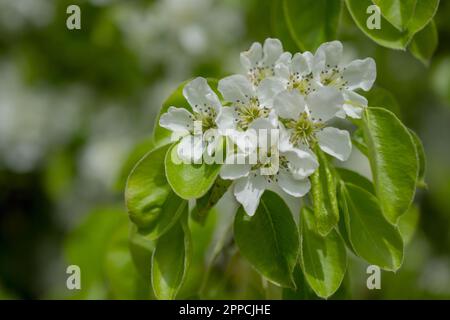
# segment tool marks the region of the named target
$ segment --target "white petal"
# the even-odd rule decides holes
[[[273,105],[273,99],[277,94],[285,89],[285,83],[279,78],[273,77],[269,77],[262,80],[258,87],[257,91],[257,95],[260,102],[261,106],[271,108]]]
[[[313,60],[313,55],[309,51],[302,53],[296,53],[292,59],[291,65],[291,69],[292,73],[297,73],[297,72],[301,75],[305,75],[310,73],[312,70],[311,71]]]
[[[276,39],[269,38],[265,40],[263,47],[264,54],[263,61],[264,66],[271,66],[275,64],[275,63],[279,58],[283,52],[282,43],[277,39]]]
[[[367,99],[363,96],[356,93],[352,91],[346,91],[348,90],[344,91],[344,99],[345,101],[343,106],[343,110],[344,110],[346,115],[353,118],[361,118],[361,113],[362,115],[363,108],[367,107],[368,103]]]
[[[248,101],[251,97],[255,95],[255,92],[253,86],[249,80],[245,76],[241,75],[233,75],[225,78],[219,81],[218,88],[222,95],[224,99],[230,102],[244,101]]]
[[[321,45],[317,50],[315,56],[316,56],[320,59],[324,59],[324,66],[325,68],[328,64],[330,67],[338,66],[340,65],[343,53],[343,47],[341,42],[339,41],[333,41],[331,42],[327,42]]]
[[[240,57],[240,61],[243,66],[247,71],[258,64],[258,62],[262,60],[262,47],[260,43],[256,42],[251,45],[251,46],[249,50],[244,52],[241,52]]]
[[[191,135],[186,135],[188,136],[183,137],[179,143],[177,147],[177,153],[179,158],[185,163],[200,163],[203,155],[203,146],[204,144],[200,135],[195,137]]]
[[[331,87],[323,87],[308,95],[307,100],[307,104],[312,117],[316,119],[320,119],[322,121],[326,121],[334,117],[339,110],[341,110],[344,100],[342,94],[338,89]]]
[[[221,134],[225,135],[227,129],[235,129],[236,127],[236,123],[235,119],[236,119],[234,111],[232,107],[222,107],[219,113],[219,114],[215,120]]]
[[[311,175],[317,169],[319,165],[317,160],[315,156],[310,152],[296,148],[292,148],[291,150],[285,151],[284,150],[283,154],[289,162],[288,165],[289,169],[293,175],[297,179],[303,179]]]
[[[284,52],[277,61],[276,61],[274,70],[276,76],[286,80],[288,79],[290,75],[290,71],[289,67],[291,63],[291,59],[292,55],[288,52]]]
[[[266,182],[264,177],[258,176],[255,177],[250,175],[251,176],[241,178],[236,181],[234,188],[234,194],[236,198],[242,205],[246,212],[249,216],[253,216],[259,204],[262,195],[265,189]]]
[[[251,167],[246,156],[242,154],[230,154],[227,158],[221,168],[220,173],[220,177],[223,179],[233,180],[247,176],[249,174]]]
[[[333,156],[342,161],[347,160],[351,152],[352,147],[349,133],[346,131],[331,127],[326,127],[320,131],[316,134],[320,148],[325,152]]]
[[[183,89],[183,94],[184,96],[195,112],[201,112],[200,108],[207,108],[212,107],[217,114],[221,108],[221,104],[218,97],[210,87],[207,82],[205,78],[198,77],[186,84]]]
[[[162,127],[175,132],[179,132],[184,135],[187,134],[194,129],[193,127],[194,123],[193,116],[190,112],[183,108],[169,107],[168,111],[161,116],[158,124]]]
[[[363,60],[354,60],[344,69],[343,74],[344,80],[348,82],[346,87],[350,90],[354,90],[360,88],[366,91],[370,90],[376,78],[376,66],[375,61],[371,58],[367,58]]]
[[[278,183],[282,190],[291,195],[295,197],[301,197],[308,193],[311,187],[309,179],[298,180],[294,179],[292,175],[285,171],[281,171],[278,177]]]
[[[275,111],[280,117],[288,119],[298,119],[299,115],[304,111],[306,106],[305,101],[302,95],[297,91],[283,91],[277,95],[274,99],[273,107]]]

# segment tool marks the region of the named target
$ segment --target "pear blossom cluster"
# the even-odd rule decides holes
[[[341,161],[347,160],[351,152],[352,146],[349,132],[331,126],[336,118],[360,118],[368,102],[358,91],[369,91],[376,79],[376,65],[372,58],[354,60],[349,63],[343,63],[343,47],[340,41],[327,42],[321,45],[314,54],[310,52],[296,53],[285,52],[279,40],[268,38],[263,44],[253,43],[249,50],[241,53],[240,59],[244,72],[226,77],[219,81],[218,88],[221,98],[215,93],[204,78],[196,78],[184,86],[183,94],[191,107],[192,112],[184,108],[171,107],[160,117],[159,125],[173,132],[173,137],[178,140],[177,155],[184,161],[197,163],[205,154],[212,157],[223,138],[233,148],[227,148],[226,158],[220,173],[222,179],[233,180],[232,188],[236,199],[250,216],[254,214],[264,190],[272,190],[284,196],[303,197],[311,188],[309,178],[319,166],[316,154],[317,148]],[[205,136],[207,130],[213,130],[217,134]]]

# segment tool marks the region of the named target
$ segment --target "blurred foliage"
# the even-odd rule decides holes
[[[425,46],[412,43],[410,51],[394,50],[379,45],[360,30],[345,5],[335,0],[333,14],[342,17],[338,28],[326,17],[328,25],[315,32],[308,31],[324,21],[321,9],[331,1],[211,0],[140,0],[78,1],[82,11],[82,30],[68,31],[65,25],[69,0],[0,0],[0,188],[0,298],[54,298],[113,299],[154,298],[149,282],[150,272],[145,266],[150,260],[155,245],[130,226],[123,204],[122,192],[128,174],[136,162],[152,148],[151,131],[160,107],[169,94],[183,81],[198,75],[218,78],[239,68],[232,61],[254,41],[261,41],[268,37],[280,37],[287,50],[314,49],[318,43],[336,38],[344,42],[350,56],[372,56],[377,62],[377,87],[368,94],[369,103],[388,107],[421,137],[427,157],[426,188],[418,191],[415,206],[404,218],[401,227],[402,236],[409,240],[403,267],[396,273],[382,272],[382,290],[368,291],[365,285],[367,266],[349,252],[351,281],[346,276],[343,287],[331,298],[450,298],[450,126],[450,1],[441,1],[434,19],[436,29],[423,30],[414,41],[425,41]],[[309,297],[307,288],[302,292],[281,292],[262,279],[241,256],[225,231],[214,231],[216,225],[226,226],[223,202],[216,210],[210,212],[203,226],[190,220],[193,251],[189,280],[180,290],[179,298],[248,299],[289,297],[295,299]],[[81,266],[83,291],[70,291],[65,288],[66,269],[71,263]],[[206,250],[210,253],[205,259],[200,253]],[[438,43],[433,42],[434,32],[438,34]],[[362,169],[366,160],[359,159]],[[304,279],[296,278],[296,282],[305,283]]]

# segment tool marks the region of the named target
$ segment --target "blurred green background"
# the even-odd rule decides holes
[[[131,298],[152,298],[149,282],[149,270],[137,270],[132,259],[149,259],[153,243],[132,235],[123,202],[123,190],[126,178],[134,163],[147,151],[156,113],[164,100],[182,81],[197,76],[218,78],[239,71],[239,52],[246,50],[253,43],[274,35],[271,30],[270,0],[148,0],[87,0],[83,1],[49,0],[0,0],[0,299],[80,298],[84,299]],[[352,57],[372,56],[377,62],[377,87],[389,90],[396,101],[396,112],[406,125],[416,131],[423,141],[427,158],[426,189],[419,189],[415,200],[418,209],[411,214],[412,225],[417,224],[407,248],[403,267],[396,274],[382,272],[382,289],[370,291],[366,288],[366,265],[356,258],[351,260],[347,282],[334,298],[427,298],[450,299],[450,1],[443,0],[435,18],[439,33],[439,45],[428,67],[405,51],[394,51],[375,44],[356,27],[345,8],[337,38],[344,42],[345,53]],[[209,272],[209,281],[202,282],[205,266],[204,252],[215,237],[214,225],[225,226],[231,218],[225,204],[208,217],[206,226],[191,225],[195,245],[194,260],[188,281],[180,294],[180,298],[278,298],[279,292],[266,283],[240,258],[232,243],[227,244]],[[82,291],[71,291],[66,288],[66,267],[71,264],[80,265],[82,274]],[[72,3],[81,7],[81,30],[68,30],[66,9]],[[368,161],[356,152],[349,162],[362,173],[368,175]]]

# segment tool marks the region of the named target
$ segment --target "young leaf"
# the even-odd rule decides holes
[[[158,299],[165,300],[175,299],[176,296],[183,283],[189,266],[191,250],[190,235],[186,223],[182,218],[166,233],[158,239],[152,259],[152,267],[151,272],[152,284],[155,295]],[[184,214],[187,215],[187,206],[184,211]]]
[[[131,172],[126,185],[125,194],[126,204],[130,218],[138,227],[140,231],[146,234],[148,238],[152,240],[157,238],[169,229],[178,218],[186,205],[185,201],[174,194],[166,180],[164,168],[164,158],[169,147],[168,145],[155,149],[142,158]]]
[[[416,0],[416,4],[414,14],[409,22],[408,26],[408,30],[411,35],[415,34],[421,30],[430,23],[437,11],[439,6],[439,0]]]
[[[177,151],[177,144],[174,144],[169,150],[165,158],[165,170],[168,181],[175,193],[186,200],[199,198],[206,194],[214,183],[219,173],[221,166],[215,163],[210,165],[203,162],[200,164],[185,164],[178,158]]]
[[[315,232],[315,218],[313,213],[309,208],[304,207],[301,212],[301,252],[300,259],[303,272],[309,284],[318,296],[323,298],[327,298],[333,294],[339,287],[345,275],[347,264],[347,256],[344,241],[334,228],[324,237]]]
[[[379,108],[367,108],[364,113],[363,120],[363,124],[365,140],[367,144],[370,163],[376,192],[381,206],[386,217],[391,223],[395,224],[400,216],[408,209],[414,196],[418,171],[418,158],[413,139],[408,130],[393,113],[385,109]]]
[[[337,0],[305,0],[301,1],[295,0],[283,0],[283,5],[285,20],[290,31],[291,35],[296,42],[299,48],[303,51],[309,50],[310,51],[315,50],[321,43],[335,39],[339,23],[341,11],[342,2]]]
[[[412,54],[423,63],[428,66],[431,59],[437,47],[438,43],[438,34],[436,26],[434,21],[432,20],[427,26],[416,34],[413,39],[409,47]]]
[[[328,162],[328,160],[323,152],[318,147],[314,149],[319,161],[319,167],[310,178],[311,183],[314,212],[317,230],[323,236],[327,235],[334,226],[336,226],[339,220],[339,213],[336,196],[336,182],[333,173],[330,169]]]
[[[341,183],[341,192],[343,199],[343,211],[347,235],[353,249],[357,254],[368,262],[386,270],[395,271],[401,266],[403,258],[403,242],[398,229],[387,221],[376,198],[372,194],[357,186],[345,183]]]
[[[259,206],[252,218],[246,214],[243,208],[240,208],[235,217],[234,226],[234,234],[236,243],[241,253],[252,265],[256,270],[269,280],[276,284],[285,287],[295,287],[292,275],[297,259],[299,248],[299,239],[297,227],[290,211],[288,207],[278,195],[267,190],[263,195]]]

